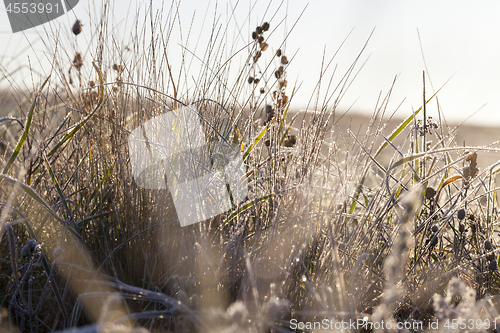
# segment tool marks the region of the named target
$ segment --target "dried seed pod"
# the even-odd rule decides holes
[[[253,40],[257,39],[258,35],[256,31],[253,31],[252,34],[252,39],[255,39]]]
[[[484,248],[487,250],[491,250],[492,249],[492,245],[490,241],[489,240],[485,240],[484,244]]]
[[[439,229],[437,225],[433,225],[435,226],[432,226],[432,232],[436,233]]]
[[[258,50],[253,58],[254,62],[257,62],[258,60],[261,56],[262,55],[260,49],[259,52]]]
[[[281,74],[279,70],[278,70],[276,71],[275,72],[275,76],[278,80],[281,76]]]
[[[282,75],[284,72],[284,67],[281,65],[278,70],[279,70]]]
[[[82,29],[81,21],[78,19],[77,19],[72,28],[72,32],[73,32],[75,36],[81,33]]]
[[[492,260],[489,265],[489,270],[492,271],[496,271],[497,269],[497,262],[496,260]]]
[[[281,49],[278,49],[276,52],[276,56],[279,57],[281,57],[282,53]]]
[[[254,80],[254,84],[257,84],[261,81],[260,80],[259,78],[255,78]]]
[[[90,87],[94,87],[95,85],[95,83],[92,79],[90,82],[89,80],[89,85]]]
[[[427,187],[425,193],[425,197],[427,200],[431,200],[436,195],[436,191],[431,187]]]
[[[123,68],[121,64],[116,64],[116,63],[112,65],[113,70],[114,70],[119,73],[121,73],[123,70]]]
[[[284,146],[287,147],[293,147],[296,143],[296,141],[297,139],[295,135],[288,135],[286,140],[284,142]]]
[[[264,22],[262,26],[262,30],[264,31],[268,31],[270,27],[270,24],[268,22]]]
[[[438,239],[437,235],[433,234],[430,237],[431,243],[431,247],[433,247],[437,245],[438,243]]]
[[[470,154],[466,157],[465,161],[471,161],[473,163],[477,163],[477,154],[478,153],[474,152]]]
[[[288,64],[288,60],[286,56],[284,55],[282,56],[281,57],[281,63],[284,64]]]
[[[258,35],[257,41],[260,43],[264,42],[264,38],[261,34],[259,37]]]
[[[262,35],[263,30],[261,26],[258,26],[256,29],[256,33],[260,35],[261,33]]]
[[[274,110],[272,106],[273,105],[267,104],[266,107],[266,114],[268,114],[272,113],[274,116]]]
[[[83,59],[80,53],[78,52],[76,52],[73,62],[73,66],[78,70],[80,70],[83,65]]]
[[[263,51],[267,50],[268,46],[268,44],[266,42],[262,42],[260,45],[261,50]]]
[[[253,83],[254,79],[251,75],[248,79],[248,83],[250,84]]]
[[[262,86],[260,89],[260,93],[263,94],[265,93],[265,90]]]
[[[31,253],[29,249],[28,245],[24,245],[21,250],[21,256],[24,257],[28,257]]]
[[[38,245],[35,239],[30,239],[26,245],[24,245],[21,251],[21,256],[25,257],[30,256],[34,252],[37,245]]]
[[[458,210],[457,212],[457,216],[459,220],[463,220],[465,217],[465,209],[461,208],[463,209]]]

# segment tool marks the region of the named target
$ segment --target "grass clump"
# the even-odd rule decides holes
[[[494,298],[499,292],[497,224],[498,214],[495,178],[499,170],[498,162],[480,171],[478,165],[483,151],[498,152],[497,147],[458,147],[454,140],[455,133],[426,115],[432,98],[424,97],[423,105],[389,133],[384,118],[388,98],[378,106],[362,136],[338,126],[337,104],[355,75],[356,59],[331,93],[329,80],[325,104],[314,103],[315,112],[297,113],[291,107],[298,86],[288,85],[287,70],[294,60],[286,51],[286,39],[274,49],[267,38],[273,33],[274,20],[264,21],[247,37],[241,50],[227,43],[229,28],[215,20],[203,56],[184,46],[180,64],[172,64],[169,57],[170,37],[178,19],[172,6],[165,23],[151,11],[143,23],[151,25],[151,37],[141,28],[138,14],[131,44],[108,38],[111,28],[104,19],[91,26],[95,37],[85,50],[53,48],[51,77],[42,79],[34,93],[15,86],[20,112],[1,120],[0,256],[0,326],[11,331],[48,331],[77,329],[81,331],[159,331],[192,332],[223,331],[280,332],[293,330],[291,322],[366,320],[364,331],[376,330],[375,323],[407,324],[421,331],[439,319],[439,329],[446,330],[447,319],[495,320],[499,312]],[[196,106],[209,142],[224,141],[241,150],[245,165],[249,196],[229,211],[208,220],[181,229],[170,191],[141,189],[133,179],[127,143],[129,133],[149,119],[183,104]],[[198,76],[192,76],[191,60],[201,64]],[[318,96],[328,66],[324,67],[317,85]],[[111,3],[103,3],[103,15],[109,12]]]

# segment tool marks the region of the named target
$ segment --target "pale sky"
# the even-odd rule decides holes
[[[346,42],[335,57],[330,70],[326,73],[325,88],[335,65],[336,73],[332,82],[336,85],[353,61],[374,29],[374,33],[358,63],[358,68],[365,63],[358,75],[343,97],[340,109],[353,105],[353,110],[371,113],[375,107],[380,93],[385,96],[391,87],[394,77],[398,76],[386,113],[392,113],[404,99],[398,114],[404,116],[419,108],[422,102],[422,73],[425,69],[422,53],[425,57],[428,73],[432,82],[426,81],[427,96],[451,79],[438,95],[441,108],[447,120],[459,122],[485,105],[468,123],[478,123],[493,126],[500,126],[500,19],[500,1],[471,1],[459,0],[447,1],[425,0],[416,1],[390,0],[385,1],[369,0],[298,1],[242,0],[196,1],[185,0],[178,2],[180,19],[185,34],[194,15],[192,36],[200,38],[200,44],[194,53],[203,57],[204,37],[213,23],[215,7],[222,23],[227,22],[231,8],[235,8],[235,18],[228,23],[235,31],[238,24],[243,35],[228,34],[230,41],[239,47],[250,40],[251,31],[261,22],[269,21],[272,29],[277,28],[267,40],[274,51],[283,40],[286,31],[291,31],[286,44],[286,53],[290,59],[295,55],[288,69],[288,84],[298,81],[300,88],[294,101],[295,108],[304,108],[312,95],[320,73],[323,54],[328,62],[346,38]],[[4,7],[0,13],[0,43],[7,48],[0,51],[2,75],[20,66],[28,67],[28,55],[32,64],[47,49],[44,43],[49,37],[45,26],[12,35]],[[83,34],[78,36],[77,47],[83,49],[87,41],[91,40],[91,27],[98,14],[92,9],[100,6],[103,1],[81,0],[74,11],[51,23],[51,27],[62,27],[68,31],[77,16],[84,24]],[[137,9],[145,11],[150,1],[126,0],[115,0],[112,19],[125,37]],[[175,42],[170,45],[172,66],[175,70],[175,58],[183,49]],[[161,10],[162,1],[153,0],[154,11]],[[48,64],[42,64],[39,69],[43,74],[51,71]],[[437,117],[435,101],[429,108],[430,115]],[[164,17],[168,12],[171,2],[164,2]],[[184,45],[191,50],[195,49],[195,37],[190,45]],[[30,74],[23,77],[31,82]],[[417,29],[420,33],[421,49]]]

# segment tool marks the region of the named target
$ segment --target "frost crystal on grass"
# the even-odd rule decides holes
[[[476,295],[473,289],[469,287],[461,280],[455,277],[449,282],[447,289],[446,296],[442,296],[436,293],[433,297],[433,303],[436,319],[458,319],[467,317],[468,315],[475,305],[475,297]]]

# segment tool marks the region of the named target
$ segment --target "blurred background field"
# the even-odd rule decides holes
[[[433,38],[430,49],[424,44],[429,35],[446,40],[430,25],[407,57],[412,85],[408,86],[403,65],[400,72],[374,64],[385,75],[376,82],[369,60],[387,57],[376,53],[383,45],[391,55],[382,64],[395,64],[401,55],[388,36],[370,35],[373,27],[350,37],[351,24],[329,18],[328,30],[307,30],[314,21],[301,19],[302,7],[293,2],[245,3],[243,7],[210,3],[201,16],[180,14],[180,2],[123,3],[90,1],[62,19],[25,35],[29,49],[21,47],[2,59],[2,84],[10,89],[0,95],[1,124],[0,225],[0,327],[16,332],[291,332],[290,321],[367,319],[373,322],[430,322],[439,319],[447,333],[446,320],[500,320],[499,228],[500,224],[497,175],[500,171],[494,109],[484,109],[492,127],[458,123],[482,106],[484,95],[466,100],[477,91],[495,92],[495,79],[467,91],[448,82],[455,67],[446,48]],[[183,104],[194,106],[206,127],[207,143],[224,141],[233,145],[244,161],[249,196],[221,215],[181,229],[170,191],[141,188],[133,177],[127,143],[130,131],[157,115]],[[321,38],[331,29],[336,38],[332,50],[308,52],[303,34]],[[375,8],[381,23],[386,16],[401,22],[411,13],[416,5],[400,6]],[[479,49],[469,50],[469,70],[479,64],[492,64]],[[472,13],[464,6],[454,22],[448,14],[438,31],[447,32],[449,22],[461,23],[459,16]],[[343,8],[363,17],[372,14],[358,2]],[[84,31],[77,35],[70,30],[80,12]],[[436,6],[435,13],[419,3],[419,9],[432,16],[449,7]],[[427,57],[429,51],[444,58]],[[461,38],[454,45],[463,49]],[[401,9],[401,16],[389,15]],[[403,30],[391,29],[405,37]]]

